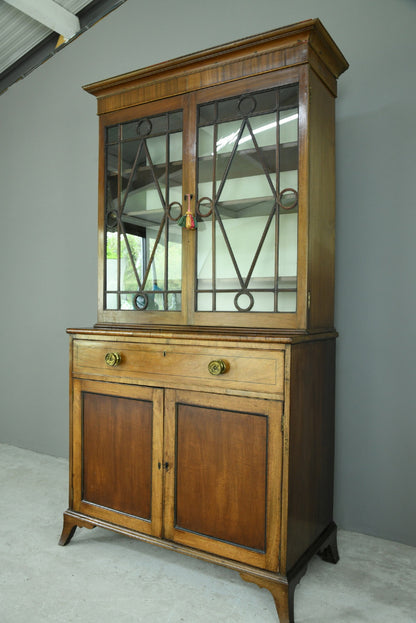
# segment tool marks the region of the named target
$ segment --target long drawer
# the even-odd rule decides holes
[[[219,346],[211,347],[182,346],[169,344],[156,344],[85,340],[74,339],[73,344],[73,375],[83,377],[96,377],[126,382],[146,382],[152,385],[162,385],[197,389],[201,388],[218,387],[250,391],[283,394],[284,384],[284,350],[263,351]]]

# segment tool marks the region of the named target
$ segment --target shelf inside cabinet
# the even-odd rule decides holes
[[[297,276],[280,276],[277,280],[277,287],[274,279],[269,277],[255,277],[250,280],[249,289],[251,291],[273,290],[287,292],[296,292]],[[241,286],[236,278],[217,278],[215,281],[215,290],[218,292],[226,292],[224,291],[234,292],[240,290]],[[198,293],[213,292],[213,284],[212,279],[204,278],[198,278]]]
[[[249,177],[261,174],[265,174],[265,170],[271,175],[275,175],[277,170],[282,171],[290,171],[298,169],[298,144],[295,142],[280,145],[278,162],[276,156],[276,148],[273,146],[261,149],[261,152],[253,149],[238,150],[234,157],[234,166],[230,167],[227,178],[236,178]],[[213,155],[203,155],[198,158],[199,183],[211,181],[212,177],[212,171]],[[222,179],[230,159],[231,152],[216,155],[216,176],[217,180]]]
[[[276,201],[272,195],[266,196],[249,198],[245,198],[226,201],[218,201],[217,206],[222,219],[227,219],[269,216]],[[298,212],[298,205],[286,210],[279,207],[280,215],[293,214]],[[203,217],[201,220],[205,220]]]

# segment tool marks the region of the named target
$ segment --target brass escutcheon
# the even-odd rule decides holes
[[[213,360],[215,361],[211,361],[208,365],[208,370],[210,374],[215,376],[223,374],[227,371],[227,363],[222,360]]]
[[[105,362],[108,366],[113,367],[117,366],[120,364],[121,360],[121,355],[118,353],[114,352],[110,352],[105,355]]]

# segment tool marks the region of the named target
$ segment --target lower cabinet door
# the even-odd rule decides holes
[[[164,535],[169,540],[214,554],[275,571],[279,568],[281,508],[282,439],[281,426],[282,404],[276,401],[211,394],[191,391],[167,390],[165,398],[165,453],[167,468],[165,472],[165,502]]]
[[[163,390],[158,389],[84,380],[73,380],[73,467],[74,509],[90,516],[148,534],[160,536],[162,523],[162,474],[161,463],[163,456]]]

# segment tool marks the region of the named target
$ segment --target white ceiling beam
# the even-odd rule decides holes
[[[48,28],[58,33],[63,36],[65,40],[71,39],[80,29],[80,23],[78,17],[52,0],[20,0],[4,0],[10,5],[29,16],[33,19],[41,23]]]

